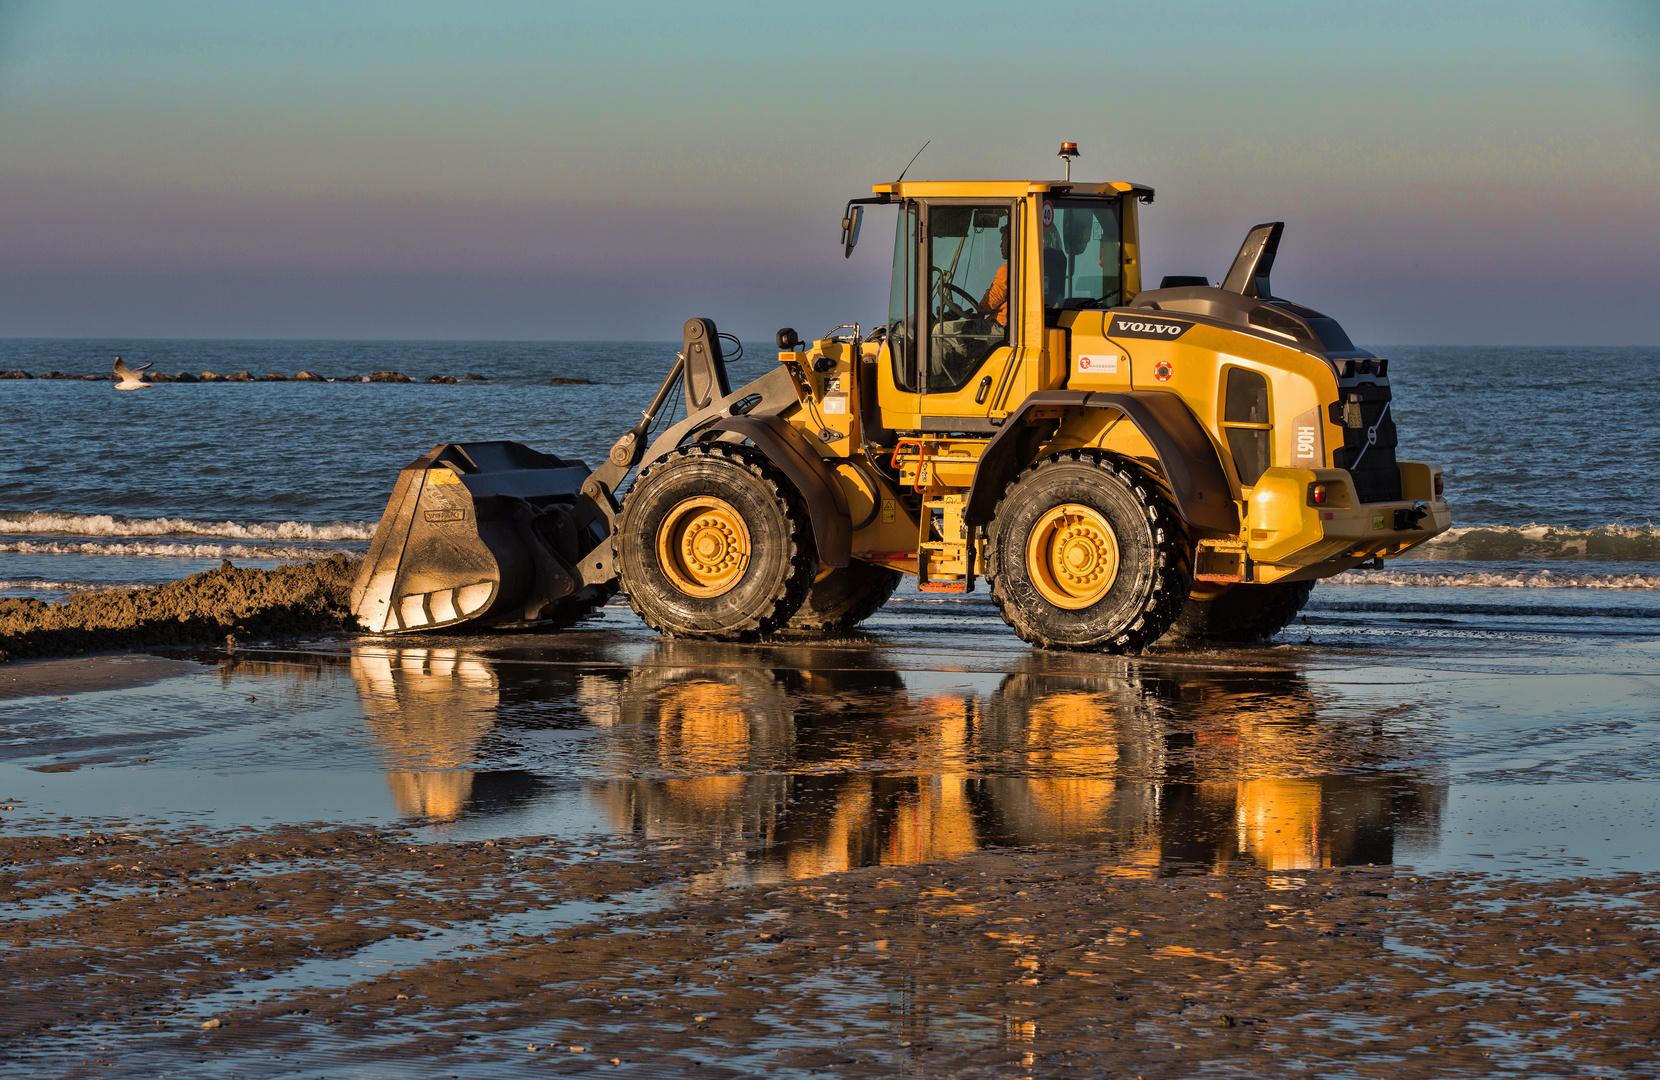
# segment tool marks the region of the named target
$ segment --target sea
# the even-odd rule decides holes
[[[366,549],[399,469],[441,441],[508,439],[593,464],[635,419],[673,362],[676,342],[510,342],[107,340],[0,340],[0,371],[26,371],[36,378],[0,379],[0,594],[56,601],[80,591],[163,582],[231,562],[258,567]],[[1443,464],[1455,526],[1450,533],[1379,570],[1352,571],[1321,583],[1309,606],[1310,618],[1355,627],[1398,616],[1444,620],[1454,635],[1534,626],[1551,633],[1650,634],[1660,618],[1660,444],[1649,427],[1660,401],[1660,348],[1369,346],[1390,361],[1401,457]],[[106,375],[117,355],[154,373],[250,373],[251,381],[174,382],[118,393],[109,380],[37,377]],[[774,363],[771,342],[754,342],[730,366],[735,386]],[[403,372],[409,383],[365,382],[372,372]],[[334,381],[292,381],[303,370]]]

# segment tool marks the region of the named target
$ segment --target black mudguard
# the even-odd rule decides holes
[[[1062,406],[1113,410],[1122,414],[1148,439],[1158,456],[1163,474],[1183,518],[1196,528],[1232,535],[1240,529],[1238,512],[1228,480],[1214,446],[1199,421],[1176,394],[1158,391],[1099,392],[1058,390],[1030,393],[990,442],[977,464],[965,514],[968,525],[989,524],[998,499],[1029,462],[1021,435],[1029,429],[1025,417],[1032,408]]]

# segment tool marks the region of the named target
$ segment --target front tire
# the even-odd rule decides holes
[[[1183,523],[1165,495],[1148,479],[1112,456],[1075,451],[1038,462],[1010,487],[995,510],[988,537],[986,574],[1003,619],[1025,640],[1040,647],[1136,654],[1160,638],[1175,620],[1192,586],[1189,546]]]
[[[810,589],[818,563],[808,516],[791,484],[762,454],[728,443],[682,447],[641,473],[626,497],[613,542],[619,579],[633,609],[649,625],[668,636],[747,641],[770,636],[793,616]]]

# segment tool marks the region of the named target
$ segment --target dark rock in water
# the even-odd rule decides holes
[[[318,375],[307,370],[303,370],[294,376],[294,381],[301,381],[316,382],[329,381]]]
[[[463,381],[474,381],[485,382],[489,381],[488,378],[480,374],[474,373],[468,373],[465,377]]]
[[[113,373],[105,374],[100,373],[84,376],[83,379],[87,381],[112,381],[116,378]]]
[[[397,372],[373,372],[366,380],[375,383],[408,383],[412,381],[407,375]]]
[[[73,378],[60,371],[52,370],[38,377],[42,379],[48,379],[59,380]]]
[[[213,371],[203,371],[199,378],[201,382],[211,382],[224,381],[224,377]]]
[[[570,385],[592,385],[591,380],[580,378],[574,378],[554,377],[549,380],[549,385],[555,385],[559,386]]]
[[[162,383],[171,383],[179,381],[177,375],[173,375],[162,373],[145,373],[140,376],[142,381],[159,384]]]
[[[456,377],[447,375],[433,375],[424,380],[428,383],[445,384],[455,384],[459,381]]]
[[[286,375],[279,373],[269,373],[264,377],[263,381],[288,381],[288,377]]]
[[[254,381],[254,377],[246,370],[225,376],[225,381],[249,382]]]
[[[173,381],[181,383],[196,383],[200,381],[198,377],[187,372],[179,372],[172,377]]]
[[[0,379],[30,379],[34,377],[28,373],[21,370],[8,371],[0,372]]]

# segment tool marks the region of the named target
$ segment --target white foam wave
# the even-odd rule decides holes
[[[56,534],[125,537],[194,536],[233,539],[280,541],[365,541],[373,538],[374,522],[349,522],[317,523],[293,521],[252,523],[195,521],[171,518],[133,518],[120,515],[93,515],[36,511],[0,513],[0,534]]]
[[[1559,573],[1547,570],[1478,572],[1419,573],[1384,570],[1345,573],[1321,581],[1319,588],[1367,586],[1418,587],[1451,587],[1632,590],[1660,590],[1660,575]]]
[[[1457,526],[1411,550],[1409,558],[1469,561],[1542,560],[1573,560],[1660,561],[1660,529],[1651,524],[1637,526],[1610,524],[1588,528],[1532,523],[1521,526]]]
[[[0,579],[0,590],[27,590],[56,593],[75,593],[139,587],[139,583],[99,583],[80,581],[52,581],[35,579],[13,580]]]
[[[127,542],[14,541],[0,543],[0,553],[135,557],[276,559],[286,561],[312,561],[340,553],[353,560],[362,557],[360,553],[331,548],[270,545],[174,542]]]

